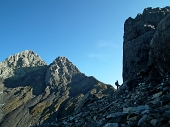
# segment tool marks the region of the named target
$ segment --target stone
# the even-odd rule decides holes
[[[108,123],[103,126],[104,127],[118,127],[119,126],[118,123]]]
[[[150,109],[149,108],[149,106],[147,105],[142,105],[144,106],[133,107],[123,108],[123,113],[134,114],[132,113],[136,114],[140,114],[142,111]]]
[[[117,112],[115,113],[110,114],[105,118],[113,118],[114,119],[116,117],[123,116],[125,114],[122,112]]]
[[[131,122],[136,121],[138,117],[136,116],[134,116],[127,119],[127,120]]]
[[[151,117],[147,115],[146,115],[142,116],[142,117],[138,122],[138,126],[139,126],[143,125],[148,124],[149,120],[150,122]]]
[[[169,120],[170,118],[170,110],[168,110],[164,112],[163,116],[168,118]]]
[[[144,110],[141,114],[143,115],[144,114],[149,114],[149,110]]]
[[[161,91],[157,93],[152,96],[152,99],[158,98],[161,94],[162,96],[162,91]]]
[[[152,119],[150,122],[151,125],[156,126],[158,121],[157,119]]]

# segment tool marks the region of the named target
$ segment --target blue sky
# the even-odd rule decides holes
[[[0,60],[1,62],[11,55],[26,50],[32,50],[42,57],[41,58],[49,64],[58,56],[65,56],[84,73],[88,76],[93,76],[105,83],[114,85],[114,83],[117,79],[122,84],[122,61],[123,53],[122,49],[123,45],[123,33],[124,23],[127,18],[130,17],[134,18],[138,13],[142,13],[144,8],[149,7],[164,7],[169,5],[169,0],[144,0],[140,1],[134,0],[0,0]]]

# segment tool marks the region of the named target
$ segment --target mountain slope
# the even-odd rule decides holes
[[[0,63],[0,77],[4,79],[3,91],[2,95],[4,104],[1,111],[3,115],[0,126],[3,127],[22,127],[40,125],[45,122],[53,120],[57,118],[59,119],[72,113],[73,113],[79,104],[79,103],[86,94],[91,94],[96,96],[100,98],[108,95],[113,93],[114,89],[111,85],[107,85],[99,81],[93,77],[88,77],[84,74],[79,71],[77,67],[70,62],[67,58],[63,57],[58,57],[48,66],[37,54],[32,51],[27,50],[20,53],[13,55],[9,57],[4,61]]]

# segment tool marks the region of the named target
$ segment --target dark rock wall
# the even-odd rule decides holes
[[[168,72],[170,71],[170,14],[169,14],[159,23],[156,31],[151,41],[150,46],[151,44],[151,49],[149,55],[149,63],[147,64],[154,65],[155,68],[157,68],[157,73],[161,75],[163,75]]]
[[[129,79],[129,80],[133,78],[132,77],[141,70],[146,68],[147,64],[149,60],[150,43],[157,29],[157,27],[160,21],[166,17],[170,12],[170,7],[167,7],[163,8],[145,8],[142,14],[138,14],[134,19],[132,18],[131,17],[126,20],[124,26],[124,33],[123,52],[123,80],[124,82]]]

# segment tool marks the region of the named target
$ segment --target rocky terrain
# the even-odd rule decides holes
[[[0,62],[0,98],[1,96],[0,107],[1,107],[0,114],[1,121],[0,126],[3,127],[26,127],[40,125],[45,122],[49,122],[54,120],[58,118],[59,119],[71,114],[78,107],[79,103],[86,94],[90,95],[94,95],[99,98],[104,98],[102,97],[108,96],[114,93],[115,89],[111,85],[107,85],[99,81],[93,77],[89,77],[79,71],[79,69],[74,65],[65,57],[58,57],[48,66],[37,54],[30,50],[26,50],[17,54],[15,54],[9,57],[2,62]]]
[[[167,43],[166,42],[159,34],[157,37],[161,41],[153,42],[158,44],[157,45],[151,43],[158,33],[163,34],[163,33],[160,33],[162,26],[160,23],[164,21],[163,20],[170,12],[170,7],[166,6],[168,7],[162,8],[145,8],[142,14],[138,14],[134,19],[130,17],[125,21],[124,28],[124,33],[123,52],[123,80],[124,82],[133,78],[135,78],[136,73],[140,72],[142,70],[149,71],[156,63],[155,61],[151,62],[148,62],[154,59],[153,53],[151,57],[151,48],[155,51],[157,47],[157,50],[156,52],[161,48],[163,43]],[[164,31],[164,35],[165,34],[168,35],[168,31]],[[167,47],[165,51],[169,50],[168,49]],[[164,29],[166,29],[166,25]],[[165,23],[166,22],[162,23],[165,24]],[[160,53],[159,56],[161,56]]]
[[[104,97],[99,99],[98,97],[87,94],[83,98],[80,102],[74,113],[65,117],[61,119],[57,119],[52,122],[41,125],[41,127],[84,127],[149,127],[170,127],[170,62],[169,56],[170,42],[170,7],[163,8],[148,8],[144,9],[143,13],[137,15],[134,19],[130,17],[125,21],[124,28],[123,58],[123,79],[124,83],[116,92],[109,96]]]
[[[145,8],[142,14],[138,14],[134,19],[130,17],[125,21],[124,28],[123,57],[123,80],[124,82],[116,91],[112,86],[104,84],[93,77],[88,77],[79,71],[77,67],[70,62],[66,57],[57,57],[50,65],[46,65],[40,57],[33,52],[28,50],[11,56],[4,61],[0,63],[0,74],[1,106],[1,122],[0,126],[5,127],[81,127],[138,127],[170,127],[170,61],[169,56],[170,42],[170,7],[163,8]]]

